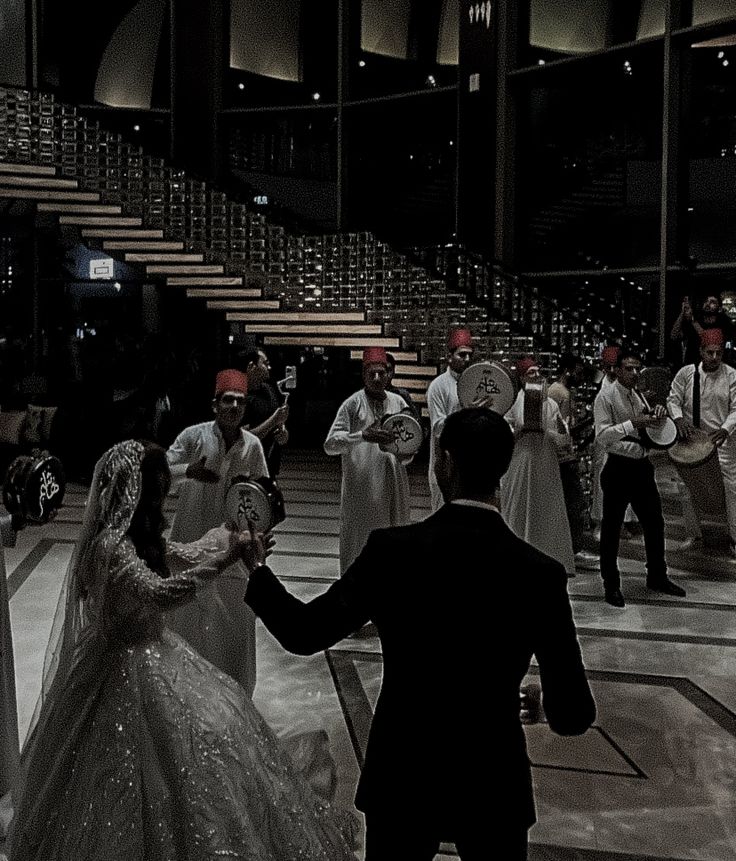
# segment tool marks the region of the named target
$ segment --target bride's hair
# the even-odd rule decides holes
[[[170,472],[164,448],[152,442],[141,440],[144,450],[141,466],[141,490],[138,504],[132,518],[128,533],[139,557],[145,561],[149,568],[163,577],[167,577],[169,573],[166,563],[163,532],[167,525],[163,510],[163,504],[170,482]]]

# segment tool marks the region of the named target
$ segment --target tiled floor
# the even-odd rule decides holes
[[[736,564],[715,553],[683,553],[679,548],[683,535],[677,484],[664,462],[657,471],[668,519],[668,555],[672,576],[688,587],[687,599],[656,598],[644,588],[641,540],[622,542],[625,608],[619,611],[602,602],[599,574],[581,571],[569,584],[583,652],[599,710],[597,725],[582,738],[560,739],[543,724],[526,728],[533,765],[539,820],[531,832],[531,860],[590,861],[648,859],[693,859],[697,861],[735,861],[736,845]],[[326,655],[304,658],[288,655],[259,627],[257,705],[277,732],[326,728],[339,766],[339,797],[350,805],[381,673],[380,643],[373,636],[347,639]],[[43,655],[62,575],[82,516],[83,488],[70,489],[64,510],[52,525],[22,532],[17,548],[6,551],[15,651],[21,733],[27,728],[38,691]],[[296,594],[306,597],[319,593],[338,574],[339,464],[304,452],[287,458],[281,477],[289,516],[281,526],[272,566]],[[418,519],[429,513],[426,477],[419,471],[412,475],[413,516]],[[489,835],[489,858],[496,857]],[[454,857],[448,846],[444,859]]]

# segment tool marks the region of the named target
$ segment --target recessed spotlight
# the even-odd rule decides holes
[[[358,64],[359,66],[359,67],[363,68],[367,65],[366,64],[365,60],[360,59]]]
[[[241,91],[245,89],[245,85],[243,82],[239,82],[241,83],[238,83],[238,89],[241,90]]]
[[[313,100],[315,101],[319,101],[321,97],[320,93],[318,92],[314,92],[312,95]]]
[[[133,127],[133,129],[135,132],[139,132],[141,130],[141,126],[139,124],[135,124]]]

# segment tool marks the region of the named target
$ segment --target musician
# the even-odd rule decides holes
[[[457,382],[462,372],[471,364],[474,352],[471,330],[464,328],[450,330],[447,345],[447,370],[431,382],[427,391],[427,403],[431,428],[429,470],[429,480],[432,512],[436,511],[443,505],[443,498],[435,476],[435,448],[446,417],[460,409],[460,405],[457,392]]]
[[[675,421],[681,439],[687,439],[693,426],[699,427],[708,433],[712,442],[716,446],[725,492],[730,539],[730,555],[736,558],[736,438],[733,434],[736,424],[736,370],[723,363],[724,335],[720,329],[705,329],[701,335],[701,362],[697,365],[687,365],[680,369],[673,380],[667,402],[670,414]],[[699,416],[694,416],[693,397],[696,371],[700,395]],[[702,533],[691,536],[690,546],[702,542]]]
[[[560,414],[558,404],[547,396],[540,403],[542,431],[530,431],[525,428],[526,385],[542,381],[538,362],[532,357],[526,357],[517,362],[516,367],[522,388],[514,403],[505,416],[515,433],[516,441],[510,466],[501,483],[501,514],[516,535],[561,563],[570,577],[575,575],[575,563],[570,528],[566,512],[563,488],[558,460],[558,452],[571,452],[571,440]]]
[[[185,543],[196,541],[208,531],[226,521],[225,496],[233,478],[243,474],[257,479],[269,474],[261,442],[255,435],[241,427],[245,413],[248,382],[245,374],[235,369],[226,369],[217,373],[212,407],[215,420],[190,426],[180,433],[166,453],[173,477],[185,479],[180,487],[178,503],[169,539]],[[236,680],[251,696],[256,684],[255,655],[255,621],[252,613],[233,598],[238,582],[227,578],[219,578],[194,602],[190,602],[168,614],[168,624],[209,661]]]
[[[720,297],[714,293],[709,293],[704,297],[700,311],[696,316],[688,295],[683,298],[680,313],[674,322],[670,335],[670,340],[678,347],[675,368],[692,364],[698,364],[700,360],[700,340],[704,332],[713,329],[721,330],[725,342],[733,341],[733,324],[722,308]]]
[[[247,390],[245,410],[245,421],[250,432],[261,440],[270,478],[276,479],[280,470],[282,448],[288,443],[289,434],[285,424],[289,416],[289,405],[282,405],[281,398],[270,382],[271,369],[268,357],[262,349],[254,348],[245,352],[242,357],[247,379]]]
[[[340,547],[340,568],[343,573],[362,550],[372,530],[383,527],[404,525],[410,521],[410,494],[406,465],[412,458],[400,459],[378,446],[392,442],[394,434],[381,428],[381,419],[387,415],[400,412],[408,406],[399,395],[386,391],[388,378],[387,357],[384,348],[374,347],[363,350],[363,388],[346,399],[339,408],[324,444],[326,454],[341,457],[342,465]]]
[[[660,498],[648,452],[640,440],[639,429],[655,426],[667,412],[660,404],[650,412],[635,388],[641,367],[640,356],[623,349],[617,359],[616,383],[598,392],[594,404],[595,427],[597,440],[607,455],[600,479],[603,496],[603,511],[600,548],[601,569],[606,603],[616,607],[625,607],[625,600],[621,591],[620,574],[617,563],[621,528],[629,502],[643,529],[647,571],[646,585],[650,590],[680,597],[685,597],[686,591],[668,578],[665,557],[664,522]]]

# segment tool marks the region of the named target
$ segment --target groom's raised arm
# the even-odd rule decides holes
[[[372,534],[362,552],[345,573],[322,594],[306,603],[290,593],[266,565],[258,566],[250,576],[245,596],[245,600],[262,620],[268,630],[289,652],[306,655],[325,650],[370,621],[369,582],[376,573],[370,560],[380,558],[374,553],[375,535]]]

